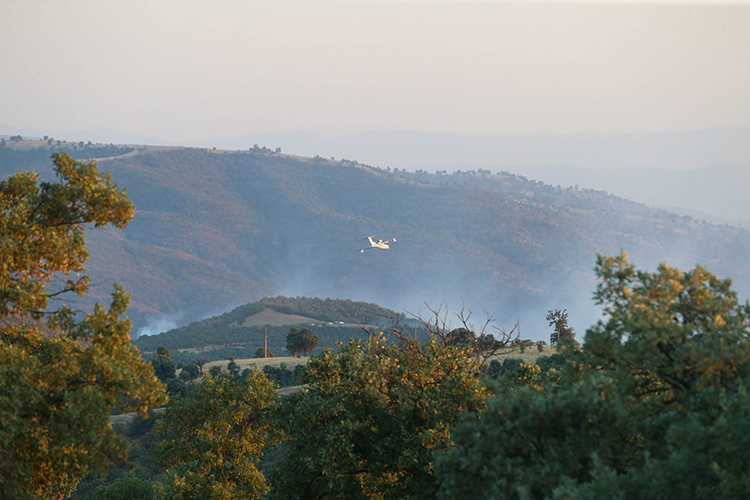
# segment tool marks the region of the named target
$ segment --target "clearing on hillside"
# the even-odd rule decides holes
[[[303,316],[281,313],[270,308],[266,308],[261,311],[251,316],[247,317],[241,326],[248,327],[271,325],[272,326],[282,326],[313,323],[322,324],[326,322]]]

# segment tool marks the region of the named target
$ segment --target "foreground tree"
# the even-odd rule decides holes
[[[184,398],[168,406],[163,420],[158,423],[158,430],[167,437],[157,448],[157,456],[164,467],[168,470],[160,491],[163,497],[186,499],[259,499],[267,490],[265,479],[256,466],[265,447],[277,444],[281,434],[267,421],[266,409],[275,400],[276,394],[273,384],[254,367],[246,371],[243,381],[227,376],[209,377],[204,387],[191,398]]]
[[[536,367],[524,366],[490,403],[481,420],[468,420],[457,427],[454,437],[459,446],[436,460],[443,498],[575,499],[626,498],[747,498],[750,494],[747,472],[750,468],[750,447],[746,446],[750,428],[750,400],[746,389],[750,383],[750,339],[748,335],[749,306],[739,304],[728,280],[720,280],[700,267],[686,273],[662,264],[655,273],[637,271],[624,255],[598,258],[596,272],[601,281],[595,296],[608,318],[588,330],[582,351],[575,355],[574,361],[543,373]]]
[[[397,344],[380,333],[370,335],[367,340],[353,340],[337,352],[326,350],[322,355],[311,358],[303,379],[308,385],[306,390],[284,397],[275,413],[278,424],[288,438],[283,459],[272,472],[270,497],[277,499],[306,498],[379,498],[383,499],[434,498],[438,485],[434,470],[433,456],[452,448],[451,431],[460,414],[482,411],[487,393],[480,380],[482,362],[471,345],[451,345],[444,342],[448,335],[434,336],[424,344],[397,333]]]
[[[31,172],[19,173],[0,183],[0,372],[0,489],[7,498],[37,497],[63,498],[69,495],[87,472],[105,471],[113,461],[124,457],[128,444],[110,427],[109,416],[115,406],[125,411],[138,410],[145,415],[147,408],[165,403],[164,389],[129,340],[130,321],[123,317],[130,297],[116,284],[109,310],[96,303],[92,312],[77,319],[70,308],[48,309],[49,299],[69,291],[83,296],[90,280],[83,272],[87,255],[83,233],[85,227],[111,225],[121,229],[132,218],[133,208],[125,193],[112,183],[108,174],[100,175],[94,163],[79,163],[63,153],[53,156],[59,183],[39,182],[38,176]]]

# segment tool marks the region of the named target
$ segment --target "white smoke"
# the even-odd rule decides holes
[[[180,326],[180,321],[184,314],[180,311],[179,313],[169,314],[164,314],[156,316],[150,316],[146,318],[147,324],[137,330],[134,340],[147,335],[156,335],[176,328]]]

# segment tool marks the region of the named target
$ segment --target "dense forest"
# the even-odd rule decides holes
[[[272,298],[268,297],[256,302],[240,306],[227,313],[220,315],[211,322],[225,325],[242,324],[246,318],[267,308],[286,314],[303,316],[325,322],[341,322],[357,324],[376,324],[396,322],[403,320],[403,314],[384,308],[374,304],[343,299],[295,297],[276,296]]]
[[[547,309],[568,308],[572,324],[581,330],[600,316],[590,299],[596,283],[591,267],[598,253],[615,254],[624,249],[639,266],[652,270],[661,260],[685,269],[699,263],[718,274],[735,277],[735,287],[745,295],[750,289],[747,255],[750,239],[747,229],[696,221],[597,191],[545,184],[510,173],[485,170],[434,174],[368,166],[353,161],[295,157],[262,147],[239,151],[219,151],[190,148],[144,148],[99,163],[126,189],[137,210],[131,223],[120,233],[109,229],[86,230],[92,257],[87,265],[93,281],[87,300],[107,300],[106,284],[117,280],[132,295],[130,314],[136,330],[167,315],[183,325],[268,296],[338,297],[378,304],[404,314],[421,315],[446,301],[452,313],[466,305],[477,317],[486,311],[505,327],[520,320],[526,337],[543,338]],[[0,163],[0,175],[7,176],[24,167],[49,175],[49,161],[43,152],[15,150],[13,154],[28,157],[22,162]],[[390,250],[359,253],[364,237],[373,235],[384,238],[400,237]]]

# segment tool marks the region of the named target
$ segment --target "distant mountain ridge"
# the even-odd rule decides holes
[[[227,149],[248,149],[256,143],[306,156],[320,155],[324,157],[346,158],[383,167],[387,166],[411,170],[422,169],[429,171],[484,168],[512,170],[521,167],[546,165],[585,168],[609,169],[643,166],[681,170],[699,168],[718,163],[726,163],[750,166],[750,127],[695,130],[679,132],[626,133],[549,133],[483,136],[464,136],[455,134],[400,131],[375,131],[330,138],[307,132],[268,133],[240,137],[193,141],[189,145]]]
[[[155,137],[123,133],[103,126],[81,131],[42,130],[33,128],[22,128],[0,123],[0,135],[30,135],[36,137],[53,136],[57,139],[80,140],[106,143],[201,147],[234,150],[247,150],[257,144],[301,156],[315,156],[345,158],[382,167],[403,168],[410,170],[424,169],[428,171],[484,168],[513,170],[521,167],[556,166],[571,168],[613,169],[639,166],[681,170],[700,168],[720,163],[750,166],[750,127],[712,128],[671,132],[605,133],[549,133],[466,136],[458,134],[391,130],[365,132],[335,137],[328,137],[307,131],[261,133],[208,139],[171,141]]]
[[[132,296],[131,317],[138,328],[164,317],[174,317],[181,324],[225,312],[236,306],[274,295],[338,297],[379,304],[398,312],[426,316],[447,300],[449,322],[464,303],[474,312],[472,322],[481,323],[484,309],[508,328],[520,319],[525,338],[547,338],[546,310],[567,307],[574,327],[580,332],[598,318],[598,311],[590,299],[595,283],[592,271],[597,253],[613,254],[626,249],[639,266],[650,267],[661,261],[685,268],[701,263],[720,276],[733,277],[741,294],[750,292],[750,232],[742,228],[704,223],[594,190],[557,187],[508,172],[492,172],[482,169],[442,174],[367,166],[351,161],[295,157],[258,147],[234,153],[194,148],[146,148],[100,163],[128,193],[137,208],[135,218],[124,231],[87,231],[91,257],[88,266],[93,278],[92,298],[107,302],[112,281],[120,282]],[[361,254],[362,238],[373,234],[383,238],[400,237],[390,250],[374,250]],[[22,167],[48,173],[52,164],[36,157]],[[0,176],[5,177],[14,170],[0,161]]]
[[[377,166],[429,172],[484,169],[508,171],[550,184],[566,187],[575,185],[606,191],[628,199],[661,207],[673,207],[678,213],[691,214],[713,221],[750,225],[750,205],[745,194],[750,187],[750,127],[718,128],[673,132],[629,133],[555,133],[488,136],[463,136],[454,134],[401,131],[373,131],[337,137],[327,137],[307,131],[268,133],[190,141],[177,143],[157,138],[123,133],[101,127],[77,132],[45,131],[0,124],[0,134],[41,137],[46,134],[59,138],[118,144],[144,144],[168,146],[189,146],[230,150],[249,150],[256,144],[299,156],[347,159]]]
[[[536,179],[542,179],[548,184],[579,185],[610,192],[629,199],[654,206],[677,207],[677,211],[694,212],[693,217],[721,222],[750,224],[750,204],[747,194],[750,189],[750,163],[744,165],[723,163],[717,163],[690,170],[678,170],[663,168],[632,167],[613,169],[576,168],[560,166],[518,167],[514,172]]]

